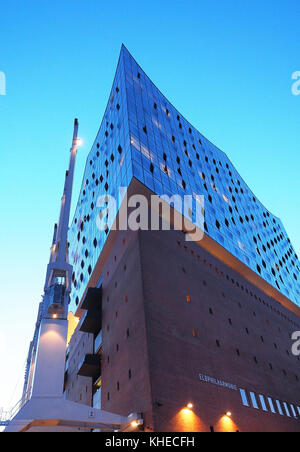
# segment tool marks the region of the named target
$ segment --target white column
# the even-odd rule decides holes
[[[68,320],[62,320],[46,319],[41,322],[39,339],[38,342],[38,350],[36,360],[34,378],[32,397],[62,397],[63,395],[64,372],[65,368],[66,350],[68,326]]]

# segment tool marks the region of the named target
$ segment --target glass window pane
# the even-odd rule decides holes
[[[283,402],[284,408],[287,416],[290,417],[291,417],[288,407],[286,402]]]
[[[241,399],[242,397],[242,402],[244,406],[248,407],[250,406],[248,400],[247,395],[245,390],[241,389],[240,388]]]
[[[268,402],[272,413],[276,414],[276,411],[274,406],[273,401],[269,396],[268,398]]]
[[[276,399],[277,408],[278,406],[278,411],[280,415],[284,415],[282,409],[280,402],[277,400]]]
[[[297,417],[296,411],[293,405],[291,403],[290,406],[293,417],[294,416],[296,419]]]
[[[266,405],[265,399],[263,395],[259,395],[260,402],[262,407],[263,411],[266,411],[267,413],[268,409]]]
[[[259,409],[259,408],[255,394],[252,392],[250,392],[250,396],[253,408],[258,409]]]

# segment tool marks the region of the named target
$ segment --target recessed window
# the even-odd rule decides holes
[[[286,402],[283,402],[284,409],[287,416],[290,417],[291,417],[290,412],[288,406]]]
[[[293,417],[297,418],[297,413],[296,415],[295,407],[291,404],[289,405],[292,413]]]
[[[274,406],[273,401],[270,397],[268,397],[268,401],[270,408],[271,412],[274,414],[276,414],[276,411]]]
[[[268,408],[267,408],[265,399],[263,395],[259,395],[259,397],[261,405],[263,411],[268,412]]]
[[[247,394],[245,390],[241,389],[240,388],[240,392],[242,400],[243,405],[247,407],[250,407],[248,400]]]
[[[278,413],[283,416],[284,415],[281,404],[279,400],[276,400],[276,404],[278,409]]]
[[[255,394],[252,392],[250,392],[250,397],[253,408],[257,409],[258,411],[259,409],[259,408],[257,400]]]

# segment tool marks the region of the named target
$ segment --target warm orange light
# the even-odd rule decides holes
[[[57,314],[54,314],[53,317],[53,319],[57,319]]]
[[[187,406],[187,407],[190,411],[193,407],[193,404],[192,403],[188,403]]]
[[[232,432],[232,433],[240,430],[239,426],[232,420],[232,414],[229,410],[227,413],[223,415],[216,426],[216,431],[221,432]]]
[[[74,316],[72,312],[70,311],[68,314],[68,335],[67,344],[68,346],[74,333],[77,327],[80,320],[78,317]]]
[[[131,424],[132,427],[135,428],[139,425],[138,424],[137,421],[132,421]]]

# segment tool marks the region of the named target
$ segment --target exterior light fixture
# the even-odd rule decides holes
[[[57,314],[53,314],[53,319],[57,319]]]
[[[131,424],[132,427],[134,428],[138,427],[138,422],[136,421],[132,421]]]
[[[231,417],[232,416],[232,412],[228,411],[227,410],[226,415],[227,417]]]
[[[193,404],[192,403],[188,403],[187,406],[187,407],[190,411],[193,407]]]
[[[83,140],[81,138],[77,138],[76,141],[76,145],[78,146],[82,146],[83,144]]]

